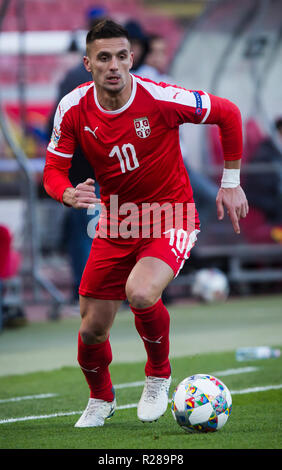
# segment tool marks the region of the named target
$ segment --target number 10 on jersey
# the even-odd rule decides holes
[[[136,154],[135,148],[132,144],[128,143],[129,144],[123,144],[121,148],[117,145],[114,146],[109,155],[109,157],[115,157],[115,156],[119,159],[121,171],[122,173],[126,173],[126,171],[132,171],[139,167],[139,163]]]

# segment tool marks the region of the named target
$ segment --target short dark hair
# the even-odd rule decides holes
[[[98,39],[116,38],[121,37],[126,37],[129,41],[129,36],[127,30],[121,25],[111,20],[105,19],[98,22],[95,26],[90,29],[87,35],[86,40],[86,47],[95,40]]]

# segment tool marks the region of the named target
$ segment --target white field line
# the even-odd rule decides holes
[[[17,418],[11,418],[0,420],[0,424],[3,424],[19,422],[32,420],[45,419],[81,414],[83,413],[83,410],[78,411],[57,413],[46,415],[29,416]],[[231,395],[242,394],[247,394],[251,393],[262,392],[270,390],[282,389],[282,384],[277,385],[272,385],[261,387],[257,387],[239,390],[235,391],[236,390],[231,390]],[[137,408],[138,403],[131,403],[133,404],[128,404],[117,407],[117,410],[120,410],[133,408]],[[171,402],[171,400],[168,401]]]
[[[243,367],[241,368],[229,369],[221,371],[217,371],[209,373],[209,375],[220,376],[226,376],[253,372],[259,370],[259,368],[257,367]],[[114,385],[115,390],[116,389],[121,389],[134,387],[143,386],[144,384],[144,379],[143,381],[139,381],[128,383]],[[177,380],[173,379],[172,381],[174,382]]]
[[[252,367],[250,366],[248,367],[237,368],[233,369],[229,369],[221,371],[212,372],[210,375],[219,376],[226,376],[239,374],[253,372],[254,372],[260,369],[257,367]]]
[[[15,397],[7,399],[0,399],[0,404],[5,403],[12,402],[16,402],[24,400],[31,400],[38,399],[51,398],[57,396],[58,396],[58,394],[50,393],[45,393],[47,394],[30,395],[18,397]]]
[[[131,388],[140,386],[144,386],[144,380],[140,381],[139,381],[128,383],[126,383],[114,385],[114,388],[115,390],[120,389]]]
[[[230,391],[230,392],[232,395],[243,394],[247,394],[251,393],[262,392],[272,390],[282,389],[282,384],[278,384],[280,385],[273,385],[249,388],[241,390],[234,391]]]
[[[4,403],[13,402],[18,402],[24,400],[31,400],[38,399],[51,398],[56,396],[59,394],[49,393],[45,393],[47,394],[30,395],[18,397],[15,397],[7,399],[0,399],[0,404]],[[212,372],[211,375],[217,376],[224,376],[247,373],[259,370],[257,367],[242,367],[244,368],[227,369],[227,370]],[[137,387],[144,385],[144,379],[143,381],[139,381],[128,383],[119,384],[115,385],[115,389],[121,389]],[[173,382],[177,381],[174,378]]]

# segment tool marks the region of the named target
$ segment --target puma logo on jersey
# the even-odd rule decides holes
[[[161,340],[163,336],[161,336],[156,340],[151,340],[147,338],[144,336],[142,336],[143,339],[148,342],[152,343],[161,344],[161,343],[160,339]]]
[[[98,139],[97,134],[96,136],[96,132],[98,128],[98,126],[96,127],[94,131],[87,126],[86,127],[85,125],[84,130],[89,132],[93,134],[96,139]]]
[[[181,92],[176,92],[173,97],[173,99],[176,99],[177,95]]]
[[[97,373],[99,368],[100,368],[99,366],[95,367],[96,368],[90,369],[91,370],[85,368],[81,366],[80,365],[81,369],[82,369],[88,372],[92,372]]]

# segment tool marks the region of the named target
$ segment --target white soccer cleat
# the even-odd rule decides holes
[[[77,422],[76,421],[75,427],[92,427],[103,426],[105,419],[112,417],[115,411],[116,407],[116,402],[115,398],[112,402],[108,402],[100,399],[90,398],[87,406],[85,410]]]
[[[171,382],[171,376],[167,379],[163,378],[148,376],[145,380],[145,384],[141,398],[138,405],[137,411],[137,415],[140,420],[144,422],[150,422],[158,420],[165,412],[167,408],[168,402],[168,397],[169,389]]]

